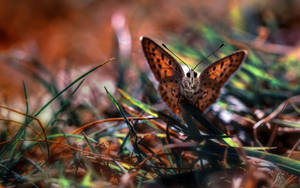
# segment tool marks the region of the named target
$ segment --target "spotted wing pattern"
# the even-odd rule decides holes
[[[156,79],[160,82],[165,79],[167,78],[174,77],[177,79],[181,79],[184,75],[184,73],[179,63],[170,55],[163,49],[153,41],[149,38],[143,37],[142,40],[142,45],[144,53],[147,59],[151,69]]]
[[[179,114],[180,112],[179,102],[180,102],[179,88],[179,84],[177,80],[170,78],[172,79],[167,79],[160,83],[158,88],[161,96],[162,98],[165,102],[175,114]]]
[[[153,41],[149,38],[143,37],[141,40],[142,46],[145,56],[152,71],[155,77],[159,82],[159,91],[162,98],[165,102],[172,110],[175,113],[179,113],[179,85],[184,75],[184,73],[180,65],[174,58],[158,45]]]
[[[235,73],[238,69],[245,58],[247,54],[247,52],[243,50],[242,51],[238,51],[215,62],[210,65],[203,71],[198,79],[200,79],[200,88],[201,92],[200,93],[197,101],[196,106],[200,111],[203,111],[208,107],[215,102],[218,97],[220,93],[220,90],[233,73]]]

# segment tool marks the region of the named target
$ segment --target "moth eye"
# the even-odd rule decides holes
[[[188,72],[187,75],[188,78],[190,78],[190,72]]]
[[[194,77],[196,78],[197,77],[197,73],[195,71],[194,73]]]

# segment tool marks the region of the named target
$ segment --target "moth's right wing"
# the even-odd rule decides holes
[[[179,85],[178,81],[175,79],[169,79],[162,81],[159,85],[158,89],[161,96],[164,101],[175,114],[179,114],[180,112],[179,101],[180,103]]]
[[[180,64],[169,54],[157,44],[153,41],[150,39],[142,36],[141,40],[142,46],[145,56],[152,71],[156,79],[160,82],[161,82],[165,79],[170,78],[175,78],[176,80],[180,80],[182,79],[184,75],[184,71],[182,69]]]
[[[141,40],[144,53],[152,71],[155,77],[159,82],[159,92],[161,96],[164,101],[176,115],[179,113],[179,97],[180,99],[179,90],[179,86],[184,75],[184,72],[180,64],[168,53],[153,41],[149,38],[143,37]]]

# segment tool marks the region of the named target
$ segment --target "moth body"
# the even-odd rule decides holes
[[[198,73],[193,70],[189,70],[186,74],[182,79],[180,86],[180,96],[184,97],[184,98],[189,101],[194,99],[192,98],[195,98],[195,95],[199,94],[200,91],[201,93],[200,85],[200,81],[198,77],[197,78]]]

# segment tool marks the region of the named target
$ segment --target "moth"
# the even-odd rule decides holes
[[[230,77],[234,73],[238,70],[247,55],[247,51],[243,50],[237,51],[227,56],[216,61],[208,66],[199,74],[193,69],[191,69],[185,74],[180,64],[165,50],[152,40],[146,37],[141,37],[142,48],[149,65],[156,79],[159,83],[158,89],[161,96],[164,101],[176,115],[181,113],[181,105],[183,100],[188,102],[202,112],[206,110],[211,104],[215,103],[220,94],[220,91],[222,87]]]

